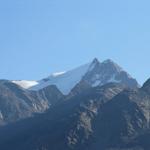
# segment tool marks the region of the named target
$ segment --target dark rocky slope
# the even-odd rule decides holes
[[[56,104],[59,99],[63,97],[63,96],[59,90],[54,86],[50,86],[43,89],[39,91],[30,91],[22,89],[22,88],[15,84],[7,80],[0,80],[0,125],[7,124],[7,123],[14,122],[18,120],[32,116],[35,113],[40,113],[46,111],[50,106]]]
[[[74,89],[75,93],[70,95],[53,107],[47,112],[29,119],[24,120],[8,126],[6,126],[0,129],[0,149],[7,150],[13,149],[14,150],[59,150],[59,149],[66,150],[150,150],[149,138],[150,140],[150,95],[149,91],[150,85],[148,80],[141,89],[129,89],[119,84],[107,84],[101,87],[91,88],[87,86],[81,86],[84,87],[81,91],[77,85],[77,89]]]

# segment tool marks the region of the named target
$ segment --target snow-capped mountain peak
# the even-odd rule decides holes
[[[89,63],[86,64],[69,71],[53,73],[48,77],[38,81],[12,81],[15,83],[27,89],[32,90],[39,90],[46,87],[50,85],[56,85],[59,90],[64,94],[67,95],[79,82],[83,81],[92,86],[101,86],[103,85],[111,82],[120,83],[133,88],[137,87],[138,85],[137,81],[134,79],[118,65],[116,63],[109,59],[102,62],[98,62],[100,61],[96,58],[94,60]]]
[[[92,70],[100,65],[100,63],[98,59],[96,57],[90,64],[87,72],[93,71]]]
[[[100,63],[98,59],[96,58],[94,58],[92,62],[92,64],[95,64]]]
[[[110,59],[107,59],[101,63],[97,63],[97,65],[96,67],[92,69],[92,71],[86,73],[83,79],[85,81],[89,84],[94,87],[95,86],[101,86],[108,83],[112,82],[115,83],[119,83],[132,88],[138,87],[138,84],[136,80],[134,79],[125,71],[117,64]]]

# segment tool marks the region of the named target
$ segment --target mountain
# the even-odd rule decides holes
[[[4,127],[0,129],[0,149],[6,150],[11,148],[17,150],[26,150],[24,149],[32,150],[37,149],[41,150],[43,149],[48,150],[52,149],[53,150],[63,149],[67,150],[74,145],[70,142],[72,141],[75,135],[71,135],[71,130],[76,130],[73,132],[78,132],[78,130],[87,134],[91,134],[91,124],[94,117],[98,112],[98,108],[117,94],[121,92],[124,89],[119,85],[110,84],[103,87],[99,87],[91,88],[73,96],[69,98],[68,97],[63,101],[53,107],[47,112],[25,120]],[[80,119],[84,119],[81,122]],[[86,138],[83,136],[84,140]],[[85,115],[84,113],[85,110]],[[79,133],[74,133],[77,134]],[[85,131],[84,130],[85,127]]]
[[[111,60],[107,60],[101,63],[95,58],[91,63],[88,63],[70,71],[66,72],[54,73],[50,77],[43,79],[39,81],[30,81],[24,80],[16,81],[0,80],[0,125],[3,125],[33,116],[36,113],[42,113],[56,104],[63,100],[63,98],[69,99],[74,96],[78,95],[84,91],[86,91],[92,87],[101,86],[112,82],[121,84],[125,86],[133,88],[137,88],[138,84],[135,79],[132,78],[115,63]]]
[[[36,113],[43,113],[48,109],[52,107],[60,101],[63,101],[63,98],[69,99],[72,97],[90,89],[91,87],[102,86],[108,83],[117,83],[123,86],[133,88],[137,88],[139,83],[134,79],[120,67],[115,63],[111,60],[107,60],[101,63],[96,58],[90,63],[88,63],[70,71],[66,72],[54,73],[50,77],[43,79],[39,81],[30,81],[24,80],[16,81],[0,80],[0,125],[1,125],[17,121],[32,116]]]
[[[37,115],[35,117],[20,121],[10,125],[0,128],[0,149],[7,150],[13,149],[18,150],[56,150],[60,149],[67,150],[150,150],[149,138],[150,140],[150,95],[148,90],[146,90],[150,88],[150,82],[146,81],[142,88],[131,89],[119,83],[108,83],[102,86],[93,87],[85,86],[84,82],[79,83],[73,90],[75,93],[67,96],[61,101],[56,105],[50,109],[45,113]]]
[[[0,149],[4,150],[8,150],[12,149],[17,150],[57,150],[61,149],[66,150],[149,150],[150,146],[149,142],[150,136],[150,79],[146,81],[142,87],[140,88],[136,80],[132,77],[112,60],[106,60],[103,62],[99,62],[96,58],[92,62],[67,72],[63,72],[52,74],[51,76],[39,81],[16,81],[0,80],[0,125],[6,125],[4,126],[0,126]]]
[[[30,91],[26,90],[15,84],[7,80],[0,80],[0,125],[3,125],[9,123],[14,122],[18,120],[33,116],[35,112],[36,113],[41,113],[47,110],[50,106],[56,104],[59,99],[63,97],[62,93],[55,87],[57,86],[49,86],[45,88],[38,91]]]
[[[46,78],[43,79],[39,81],[12,81],[15,83],[26,89],[33,90],[35,90],[36,91],[41,89],[50,85],[56,85],[59,90],[65,95],[68,95],[71,91],[78,83],[83,82],[88,82],[86,83],[93,87],[100,86],[104,85],[111,82],[118,83],[128,86],[126,87],[135,88],[139,87],[139,85],[135,79],[133,78],[125,71],[118,65],[111,60],[105,60],[105,61],[101,63],[98,59],[95,58],[92,62],[88,63],[70,71],[65,72],[55,73]]]

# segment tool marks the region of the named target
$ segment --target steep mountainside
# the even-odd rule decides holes
[[[4,127],[0,129],[0,149],[7,150],[13,149],[18,150],[44,150],[56,150],[60,149],[69,150],[134,150],[150,150],[149,138],[150,140],[150,95],[148,90],[150,87],[149,81],[147,81],[142,88],[138,89],[130,89],[125,87],[120,84],[112,83],[107,84],[103,86],[93,87],[91,88],[87,86],[82,90],[77,86],[75,90],[74,88],[75,94],[68,95],[64,100],[44,114],[38,115],[36,117],[24,120],[14,124]]]
[[[120,83],[126,86],[131,88],[135,88],[138,87],[138,84],[136,80],[134,79],[126,72],[119,66],[111,60],[107,60],[101,63],[100,63],[96,58],[90,66],[88,72],[84,75],[82,80],[84,80],[94,87],[97,86],[105,85],[105,84],[113,82],[114,83]]]
[[[49,105],[54,105],[59,99],[63,97],[63,96],[59,90],[54,86],[50,86],[43,89],[39,91],[29,91],[25,90],[17,85],[9,81],[5,80],[0,80],[0,125],[16,121],[20,119],[21,119],[32,116],[35,113],[40,113],[45,111],[51,106]]]

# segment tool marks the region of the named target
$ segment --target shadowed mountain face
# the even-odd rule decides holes
[[[142,88],[142,89],[150,94],[150,85],[149,87],[150,83],[150,79],[148,79],[144,84]]]
[[[3,128],[2,129],[0,136],[0,149],[9,149],[10,147],[14,149],[23,149],[21,150],[27,149],[31,150],[32,149],[40,149],[45,148],[52,149],[70,149],[71,147],[74,149],[80,141],[80,138],[83,138],[85,142],[90,137],[91,133],[91,127],[93,119],[95,118],[100,108],[115,95],[123,90],[123,86],[111,84],[103,87],[89,88],[88,90],[84,90],[84,92],[80,92],[80,94],[76,94],[70,98],[66,97],[67,99],[54,106],[45,114],[38,115],[33,118],[21,121],[15,124],[12,124]],[[77,138],[77,143],[74,143],[72,139]],[[6,144],[9,140],[12,144],[8,145]],[[80,137],[74,137],[79,135],[77,134],[81,134]],[[81,133],[83,132],[83,136]],[[14,136],[15,134],[15,138],[13,138]]]
[[[47,112],[29,119],[24,120],[4,127],[0,129],[0,149],[7,150],[13,149],[16,150],[44,150],[56,150],[60,149],[67,150],[133,150],[150,150],[149,138],[150,140],[150,95],[147,90],[150,86],[147,82],[146,86],[147,88],[145,90],[145,85],[140,89],[129,89],[124,86],[120,84],[116,84],[110,83],[100,87],[100,86],[91,88],[82,83],[81,84],[83,88],[78,87],[71,92],[75,91],[75,93],[67,96],[63,100],[53,107]]]
[[[54,86],[50,86],[45,88],[41,90],[36,92],[34,91],[29,91],[25,90],[13,83],[9,81],[5,80],[1,80],[0,83],[0,125],[1,125],[19,120],[25,118],[32,116],[35,113],[41,113],[47,110],[50,106],[56,104],[59,99],[63,97],[63,96],[59,90]]]

